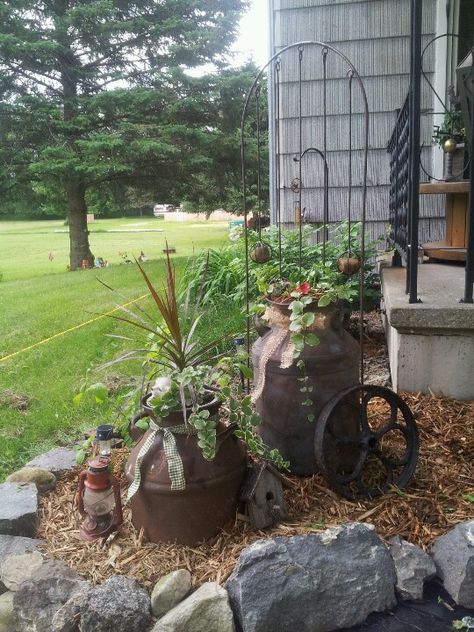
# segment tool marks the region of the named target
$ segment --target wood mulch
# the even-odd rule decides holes
[[[88,543],[80,540],[78,530],[79,518],[74,507],[74,500],[77,483],[77,472],[73,472],[59,482],[56,489],[41,498],[38,537],[44,538],[46,552],[53,557],[62,559],[93,583],[99,583],[117,573],[135,577],[149,589],[160,576],[178,568],[188,568],[197,586],[206,581],[223,582],[230,574],[242,549],[259,538],[312,533],[349,521],[362,521],[372,523],[381,537],[387,539],[397,534],[426,549],[430,548],[434,538],[446,532],[456,524],[474,518],[474,402],[463,402],[429,395],[407,394],[403,397],[415,414],[420,434],[420,455],[415,476],[406,490],[394,490],[375,500],[363,502],[349,502],[328,489],[320,475],[303,478],[289,476],[293,487],[284,491],[289,509],[289,520],[270,530],[253,532],[246,521],[238,517],[233,525],[211,541],[196,547],[145,543],[132,526],[130,510],[125,508],[125,521],[119,532],[104,544],[100,542]],[[376,319],[371,322],[367,322],[367,362],[369,377],[376,377],[386,365],[385,353]],[[114,471],[122,480],[125,497],[125,482],[121,473],[127,450],[114,450]]]

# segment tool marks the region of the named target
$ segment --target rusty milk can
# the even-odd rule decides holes
[[[270,302],[263,320],[269,325],[263,329],[257,328],[261,337],[253,344],[252,357],[256,387],[253,398],[261,418],[261,424],[257,429],[265,442],[273,448],[278,448],[284,458],[289,461],[292,474],[309,475],[317,471],[314,453],[314,434],[318,416],[324,405],[337,393],[359,383],[359,343],[343,328],[341,310],[335,304],[320,308],[313,304],[305,308],[315,313],[315,320],[310,330],[319,337],[319,344],[313,347],[305,345],[299,359],[303,360],[307,379],[305,384],[301,383],[302,371],[296,366],[290,343],[289,320],[290,312],[287,304]],[[338,434],[356,436],[358,427],[358,420],[354,411],[348,411],[338,423]],[[312,387],[312,393],[301,393],[302,385]],[[311,407],[302,404],[309,398],[313,401]],[[315,421],[308,421],[309,412],[315,417]]]
[[[244,446],[222,422],[218,422],[216,454],[212,461],[205,460],[197,443],[197,436],[183,430],[183,417],[181,412],[172,413],[165,419],[156,420],[144,397],[144,410],[131,421],[130,432],[133,438],[140,437],[133,449],[126,465],[125,476],[132,486],[136,480],[136,467],[138,459],[140,475],[139,487],[131,499],[132,521],[137,530],[143,529],[145,538],[153,542],[174,542],[191,546],[218,533],[235,515],[239,491],[246,469],[246,451]],[[170,477],[169,459],[165,453],[168,432],[172,433],[177,453],[182,464],[182,472],[185,486],[177,490]],[[142,417],[150,418],[150,429],[143,433],[134,424]],[[205,406],[215,416],[221,403],[215,398]],[[145,445],[145,454],[141,461],[140,454]]]

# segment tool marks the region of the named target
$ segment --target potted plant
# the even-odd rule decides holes
[[[446,110],[442,124],[434,127],[433,141],[441,147],[445,154],[443,179],[447,181],[460,180],[464,178],[465,160],[465,153],[466,133],[464,120],[459,99],[455,94],[453,86],[449,86],[448,93],[449,109]]]
[[[215,352],[219,339],[201,345],[195,335],[200,316],[190,319],[180,311],[177,300],[175,271],[168,256],[164,291],[157,291],[141,264],[137,263],[158,313],[149,318],[144,311],[115,317],[141,329],[147,335],[149,342],[145,349],[150,388],[142,400],[142,409],[130,422],[130,432],[136,441],[126,465],[125,474],[130,484],[128,496],[132,510],[132,521],[137,529],[143,529],[146,538],[153,541],[171,541],[191,545],[216,534],[235,514],[239,491],[246,469],[246,443],[258,455],[274,460],[279,466],[286,465],[279,455],[265,446],[260,437],[254,435],[252,429],[260,420],[252,409],[249,396],[239,399],[230,387],[229,367],[233,361],[221,359]],[[230,424],[225,424],[217,415],[223,402],[230,411]]]
[[[295,282],[278,280],[267,284],[265,298],[267,304],[263,318],[267,325],[252,350],[255,384],[253,398],[261,418],[258,430],[265,443],[279,450],[284,458],[288,460],[292,471],[298,474],[311,474],[317,471],[314,453],[314,422],[329,399],[339,392],[359,382],[359,348],[357,343],[344,328],[342,322],[342,306],[345,301],[352,301],[357,295],[356,287],[344,274],[329,267],[319,265],[312,268],[306,280]],[[353,428],[355,421],[349,414],[347,424]]]

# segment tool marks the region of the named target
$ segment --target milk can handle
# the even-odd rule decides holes
[[[259,337],[263,337],[271,328],[267,325],[264,322],[256,313],[253,318],[253,324],[259,336]]]
[[[129,423],[128,427],[128,431],[131,437],[133,432],[139,432],[143,434],[144,432],[145,431],[141,429],[136,427],[136,422],[143,418],[149,417],[149,413],[143,410],[138,413],[134,415]]]

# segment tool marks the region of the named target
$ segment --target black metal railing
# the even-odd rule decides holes
[[[467,224],[467,243],[465,281],[465,286],[463,302],[468,303],[473,303],[474,273],[474,45],[471,50],[471,62],[470,89],[468,103],[470,113],[469,138],[470,168],[470,185],[469,202]]]
[[[408,160],[409,150],[409,101],[407,96],[404,104],[399,112],[395,126],[388,145],[388,151],[390,155],[390,182],[389,205],[389,219],[391,231],[389,237],[390,241],[395,248],[394,265],[398,267],[402,265],[402,260],[407,259],[408,231],[408,200],[409,178]]]
[[[395,249],[393,265],[400,266],[406,261],[406,292],[409,296],[409,303],[420,302],[417,295],[418,261],[419,193],[420,167],[420,96],[422,75],[421,60],[421,34],[422,2],[418,0],[411,0],[411,44],[410,89],[404,104],[399,113],[388,147],[390,155],[390,178],[389,219],[391,227],[390,240]],[[474,274],[474,161],[470,158],[470,188],[466,253],[465,290],[462,302],[473,303]],[[471,127],[468,143],[470,156],[474,155],[474,97],[471,92],[474,81],[474,48],[473,48],[470,81],[471,99],[469,103]]]
[[[410,89],[404,104],[398,115],[396,125],[388,146],[388,150],[391,156],[390,163],[390,195],[389,206],[391,230],[390,239],[395,248],[394,265],[402,266],[402,260],[406,260],[406,292],[409,296],[409,303],[420,302],[417,295],[418,257],[419,193],[420,167],[419,162],[420,130],[421,45],[421,33],[422,3],[416,0],[411,0],[411,50],[410,73]]]

